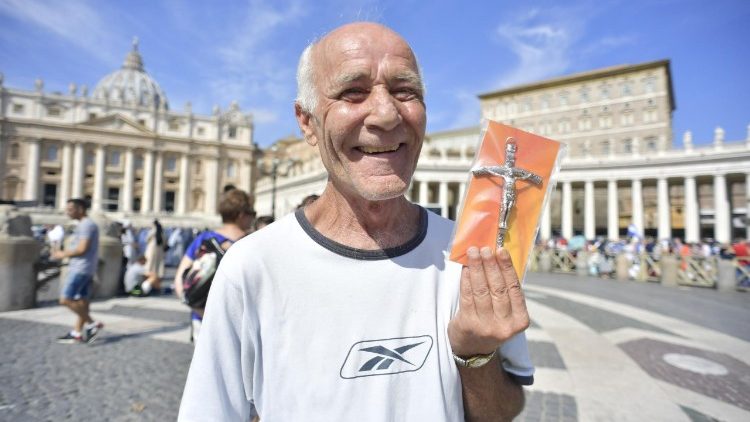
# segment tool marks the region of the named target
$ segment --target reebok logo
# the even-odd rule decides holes
[[[406,372],[413,372],[418,370],[423,366],[432,347],[433,340],[430,336],[425,335],[421,336],[396,338],[388,339],[363,341],[355,343],[350,349],[341,368],[340,377],[347,379],[379,375],[389,375]]]

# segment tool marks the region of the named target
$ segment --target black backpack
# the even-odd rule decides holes
[[[216,238],[212,237],[203,240],[196,254],[196,257],[192,264],[183,273],[182,281],[183,279],[184,302],[189,306],[195,308],[204,308],[206,304],[207,299],[214,275],[225,252]]]

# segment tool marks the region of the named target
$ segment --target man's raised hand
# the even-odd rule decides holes
[[[493,254],[489,247],[484,247],[481,251],[474,246],[467,250],[468,266],[463,268],[461,276],[459,310],[449,324],[448,329],[449,340],[454,354],[463,357],[490,353],[497,349],[501,344],[528,327],[529,318],[523,293],[509,254],[505,249],[499,249]]]

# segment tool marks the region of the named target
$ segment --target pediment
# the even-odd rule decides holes
[[[142,134],[152,135],[154,133],[144,126],[123,115],[117,113],[111,115],[90,119],[82,123],[82,125],[100,129],[116,131],[125,133]]]

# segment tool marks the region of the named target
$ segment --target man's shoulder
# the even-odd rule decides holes
[[[89,217],[88,216],[81,219],[76,227],[80,230],[93,233],[98,231],[98,227],[96,223]]]

